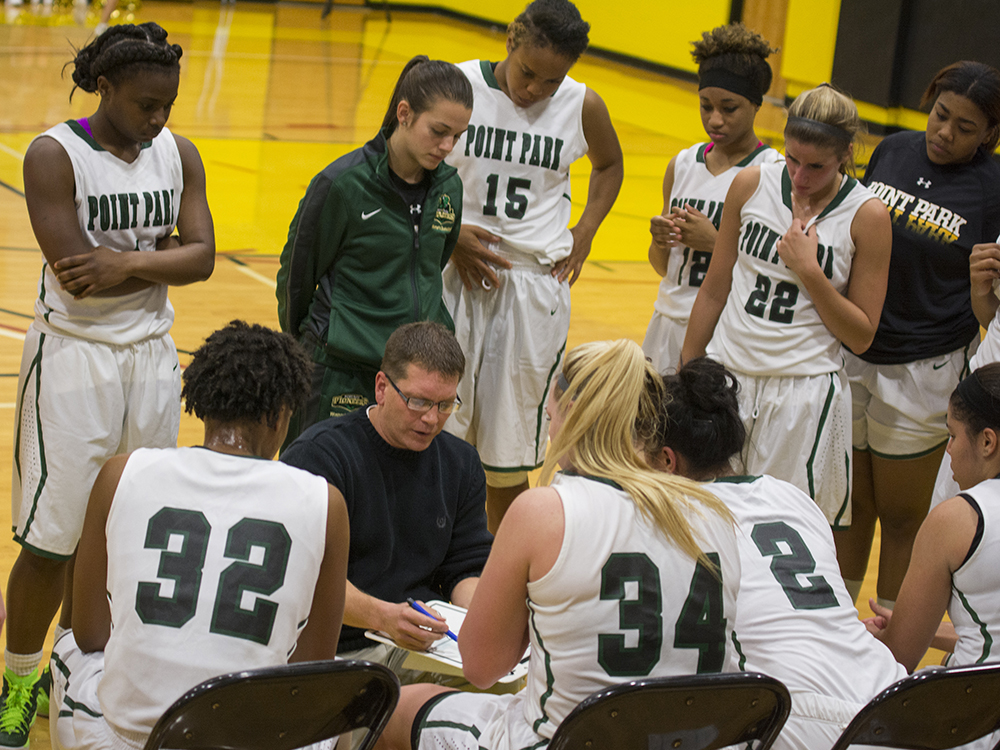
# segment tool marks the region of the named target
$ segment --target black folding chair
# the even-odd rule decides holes
[[[334,737],[357,728],[367,727],[369,732],[360,746],[361,750],[370,748],[386,725],[399,697],[399,682],[395,675],[384,666],[364,661],[330,661],[299,663],[232,673],[210,679],[193,688],[175,702],[158,721],[145,746],[145,750],[168,748],[172,750],[291,750]]]
[[[626,750],[709,750],[759,740],[756,750],[767,750],[776,739],[789,714],[791,703],[788,691],[782,683],[765,675],[754,673],[728,673],[638,680],[610,687],[594,693],[575,708],[558,727],[548,746],[548,750],[600,750],[612,748]]]
[[[853,744],[884,746],[917,750],[944,750],[971,742],[1000,728],[1000,663],[922,670],[890,686],[870,701],[847,726],[832,750],[843,750]]]

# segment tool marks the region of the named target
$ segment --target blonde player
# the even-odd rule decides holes
[[[850,442],[851,409],[841,345],[863,352],[874,336],[884,298],[891,237],[890,221],[884,205],[848,173],[853,171],[854,141],[861,126],[856,107],[848,97],[826,85],[802,93],[792,104],[785,130],[786,162],[744,169],[734,180],[727,197],[720,232],[709,270],[695,302],[682,353],[684,362],[708,352],[728,367],[741,383],[741,409],[748,433],[743,459],[746,474],[768,474],[790,482],[814,498],[833,527],[850,524]]]
[[[498,696],[452,692],[438,686],[408,686],[382,739],[382,747],[432,749],[526,748],[544,746],[564,718],[584,698],[599,688],[640,677],[719,672],[726,665],[740,571],[731,517],[716,498],[686,478],[668,477],[649,468],[633,447],[655,429],[662,382],[635,342],[623,341],[584,344],[570,352],[547,405],[552,441],[540,484],[548,485],[558,466],[564,470],[550,485],[524,492],[514,503],[500,526],[492,551],[459,636],[466,677],[478,687],[487,687],[509,671],[531,645],[527,687],[516,695]]]

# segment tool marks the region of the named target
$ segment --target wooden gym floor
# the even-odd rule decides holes
[[[205,163],[218,252],[215,272],[208,282],[170,290],[177,318],[172,333],[183,362],[208,333],[235,317],[276,327],[274,278],[290,220],[312,176],[338,156],[362,144],[376,132],[393,85],[404,63],[418,52],[456,62],[477,57],[501,59],[504,53],[504,32],[425,15],[339,6],[323,21],[317,4],[181,3],[148,0],[139,7],[126,7],[113,21],[158,21],[184,49],[180,94],[168,125],[195,142]],[[572,73],[597,91],[608,105],[625,153],[626,184],[597,237],[583,275],[574,288],[569,347],[588,340],[628,337],[641,343],[657,292],[658,278],[646,261],[649,217],[661,209],[660,186],[666,163],[680,149],[703,139],[694,85],[584,56]],[[15,393],[23,336],[30,321],[42,259],[30,228],[23,196],[22,160],[31,137],[56,123],[94,113],[97,99],[81,91],[68,101],[72,82],[62,68],[91,35],[97,19],[93,11],[75,16],[72,6],[28,5],[6,7],[0,30],[0,274],[0,461],[11,462]],[[758,118],[758,135],[780,146],[781,112],[767,104]],[[590,166],[584,159],[573,169],[574,210],[580,214]],[[3,588],[19,547],[9,540],[0,544],[0,584]],[[185,415],[181,425],[180,444],[200,443],[200,423]],[[36,748],[49,750],[48,725],[41,719],[31,734]],[[9,497],[9,474],[0,471],[0,497]],[[0,503],[0,526],[10,522],[6,503]],[[870,579],[860,601],[875,592]]]

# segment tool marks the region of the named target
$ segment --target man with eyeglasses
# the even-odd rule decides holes
[[[422,614],[408,605],[407,600],[444,599],[467,608],[492,545],[492,536],[487,529],[485,507],[485,476],[475,448],[442,430],[450,414],[461,407],[456,391],[466,360],[453,334],[437,322],[417,322],[400,327],[389,338],[375,382],[375,404],[313,425],[283,451],[281,461],[324,477],[344,495],[350,519],[350,547],[344,621],[338,645],[338,656],[384,662],[405,680],[415,678],[400,668],[407,651],[374,644],[364,636],[364,629],[382,630],[408,649],[423,650],[447,633],[447,622]]]

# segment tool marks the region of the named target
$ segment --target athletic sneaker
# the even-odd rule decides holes
[[[29,740],[29,731],[35,719],[36,707],[36,695],[35,684],[39,679],[37,667],[29,676],[18,676],[8,668],[4,671],[2,692],[0,696],[0,748],[19,750],[28,746]]]
[[[35,683],[34,687],[36,694],[36,715],[45,718],[49,718],[49,698],[51,689],[52,679],[50,667],[46,664],[39,678]]]

